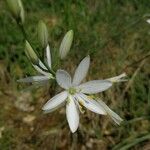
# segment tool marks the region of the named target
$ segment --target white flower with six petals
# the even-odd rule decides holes
[[[61,87],[65,89],[66,90],[58,94],[52,98],[44,105],[42,109],[46,112],[50,112],[56,109],[66,102],[67,102],[66,107],[66,114],[68,123],[72,133],[74,133],[77,129],[79,125],[79,112],[80,108],[85,107],[91,111],[96,113],[99,114],[106,115],[108,114],[118,125],[123,120],[114,112],[102,101],[97,101],[92,99],[87,95],[91,94],[95,94],[106,90],[111,87],[113,82],[117,82],[122,81],[121,78],[125,76],[125,74],[115,77],[104,80],[97,80],[89,81],[85,83],[81,83],[81,81],[85,78],[89,68],[90,62],[90,56],[86,56],[80,63],[76,70],[72,81],[71,77],[66,71],[62,70],[58,70],[56,73],[56,78],[57,82]]]

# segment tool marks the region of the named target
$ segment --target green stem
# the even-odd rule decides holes
[[[24,28],[23,24],[18,23],[18,25],[22,33],[25,40],[27,40],[27,35]]]
[[[125,140],[117,145],[113,148],[111,149],[114,150],[127,150],[132,147],[146,140],[149,140],[150,138],[150,134],[145,135],[140,137],[134,137],[133,139],[133,137],[125,139]]]
[[[16,19],[17,24],[21,31],[24,38],[24,40],[28,40],[27,37],[27,36],[24,26],[20,20],[21,19]]]
[[[127,150],[136,145],[146,140],[149,140],[150,138],[150,134],[149,134],[147,135],[146,135],[142,137],[134,139],[131,143],[129,143],[126,145],[120,148],[119,150]]]

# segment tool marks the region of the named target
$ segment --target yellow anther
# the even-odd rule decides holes
[[[86,97],[90,100],[96,99],[95,98],[95,96],[94,95],[90,95]]]
[[[79,101],[78,99],[79,105],[84,106],[83,100],[79,99]]]
[[[86,112],[85,111],[83,107],[79,104],[79,109],[82,114]]]

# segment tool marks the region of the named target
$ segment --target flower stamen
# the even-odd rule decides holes
[[[69,94],[74,95],[76,93],[76,89],[71,87],[71,88],[68,89]]]

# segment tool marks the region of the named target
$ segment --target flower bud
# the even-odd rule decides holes
[[[20,9],[20,19],[23,24],[25,20],[25,14],[23,5],[21,0],[18,0],[18,2]]]
[[[24,18],[25,20],[24,13],[24,9],[22,3],[22,1],[20,0],[7,0],[7,3],[10,10],[14,18],[18,21],[18,20],[22,22],[23,24],[24,22]]]
[[[32,48],[28,41],[26,41],[25,46],[25,52],[27,56],[31,61],[33,64],[38,64],[39,60],[36,54]]]
[[[67,32],[64,37],[61,43],[59,50],[59,54],[61,59],[64,59],[68,53],[71,47],[73,39],[73,33],[74,35],[73,30],[71,30]]]
[[[145,20],[148,21],[146,22],[150,24],[150,19]]]
[[[43,21],[39,21],[38,26],[38,34],[39,42],[40,42],[42,47],[45,48],[47,47],[48,43],[48,31],[46,26],[44,22]]]

